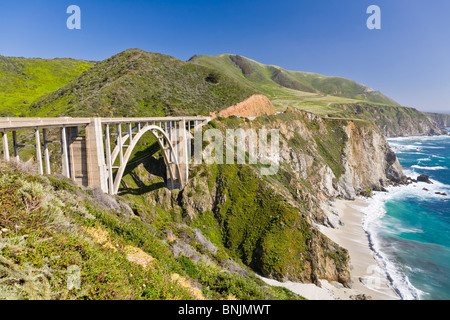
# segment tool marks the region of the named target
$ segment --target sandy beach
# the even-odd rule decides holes
[[[351,288],[346,288],[339,283],[320,280],[321,287],[312,284],[308,284],[291,282],[281,282],[271,279],[261,278],[269,284],[286,287],[292,291],[301,295],[310,300],[351,300],[354,296],[362,294],[369,296],[374,300],[395,300],[400,298],[392,288],[383,270],[375,258],[374,252],[370,249],[368,236],[362,227],[363,210],[367,205],[365,200],[357,199],[353,201],[343,200],[337,200],[332,204],[338,214],[340,221],[344,224],[334,228],[319,226],[320,231],[328,237],[349,251],[351,269],[350,271],[352,282]]]

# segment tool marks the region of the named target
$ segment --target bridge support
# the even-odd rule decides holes
[[[86,149],[87,170],[87,186],[94,188],[97,187],[101,188],[103,192],[108,193],[108,187],[106,181],[106,167],[103,144],[103,139],[101,119],[99,118],[92,118],[86,128],[86,141],[85,145]]]
[[[10,160],[9,150],[8,139],[7,132],[2,132],[2,136],[3,150],[3,157],[6,162],[9,162]]]

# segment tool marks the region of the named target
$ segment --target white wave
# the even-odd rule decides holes
[[[416,140],[420,141],[439,140],[444,139],[442,140],[446,140],[450,138],[450,136],[448,135],[438,135],[434,136],[413,136],[401,137],[387,138],[386,140],[389,142],[394,142],[399,141],[397,142],[406,141],[412,141]]]
[[[390,146],[392,150],[396,153],[405,153],[409,151],[422,151],[422,148],[419,147],[414,145],[409,145],[395,144],[391,144]],[[417,154],[418,154],[418,152],[414,152]]]
[[[368,207],[364,208],[365,215],[362,222],[363,228],[368,234],[372,244],[372,247],[376,255],[376,258],[380,264],[384,267],[385,271],[391,280],[393,286],[404,300],[411,300],[420,299],[424,292],[413,286],[406,275],[401,270],[383,251],[378,235],[381,225],[381,218],[386,214],[385,203],[392,198],[392,196],[399,193],[401,187],[395,190],[391,187],[388,193],[380,192],[375,192],[372,198],[366,200]]]
[[[448,169],[447,167],[443,166],[438,166],[430,167],[415,165],[410,166],[413,168],[425,170],[444,170]]]
[[[431,161],[431,159],[429,158],[419,158],[421,159],[417,159],[417,161]]]

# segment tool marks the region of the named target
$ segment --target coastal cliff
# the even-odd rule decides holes
[[[387,185],[406,182],[401,166],[383,136],[436,134],[441,130],[435,122],[416,110],[395,106],[379,106],[376,102],[325,107],[313,113],[299,110],[298,106],[282,109],[254,88],[212,68],[193,65],[163,55],[146,53],[140,50],[128,50],[96,65],[68,84],[34,102],[32,111],[37,115],[104,116],[156,116],[210,114],[218,116],[202,129],[216,129],[224,133],[228,129],[279,130],[279,168],[271,175],[262,175],[259,164],[203,164],[190,166],[189,181],[184,190],[170,190],[164,186],[167,179],[163,159],[156,140],[149,136],[144,136],[133,152],[120,186],[119,197],[109,197],[96,190],[79,188],[64,180],[24,173],[7,165],[1,165],[0,195],[3,202],[0,210],[1,227],[7,229],[0,239],[0,250],[7,260],[0,261],[11,273],[18,268],[30,265],[37,266],[56,281],[55,293],[64,286],[65,268],[72,264],[79,265],[86,274],[83,281],[94,289],[79,295],[85,298],[206,298],[229,299],[300,298],[287,291],[267,287],[255,276],[255,272],[268,278],[319,284],[321,279],[338,282],[347,287],[351,286],[349,252],[320,232],[320,225],[335,228],[342,224],[334,207],[334,198],[353,199],[358,195],[369,196],[372,190],[383,190]],[[17,210],[25,218],[33,206],[36,216],[44,222],[17,229],[19,235],[31,239],[12,247],[10,242],[15,225],[8,217]],[[297,83],[285,72],[275,72],[274,82],[292,86]],[[56,231],[45,219],[54,206],[58,215],[50,217],[63,223]],[[61,249],[69,259],[60,265],[55,257]],[[139,275],[141,279],[123,278],[122,272]],[[49,259],[36,257],[37,250],[44,250]],[[10,287],[0,292],[0,296],[12,295]],[[52,162],[59,163],[59,152],[53,152]],[[113,275],[109,276],[103,265],[112,266]],[[142,270],[132,261],[145,261]],[[341,113],[326,113],[333,108],[340,108]],[[33,137],[23,137],[23,144]],[[259,142],[250,138],[246,144]],[[49,234],[41,235],[41,229],[47,230]],[[212,142],[204,141],[203,148]],[[73,250],[73,243],[81,244]],[[153,91],[147,90],[150,83]]]
[[[429,117],[435,121],[440,127],[445,129],[446,128],[450,127],[450,114],[438,113],[427,113],[428,117]]]
[[[417,110],[413,108],[398,106],[379,105],[364,103],[359,103],[355,104],[347,104],[337,105],[335,106],[343,110],[341,117],[357,118],[373,122],[379,129],[381,133],[387,137],[418,136],[423,136],[440,135],[446,133],[443,129],[442,125],[437,122],[436,119],[446,119],[445,115],[433,117],[426,113]]]
[[[187,226],[201,225],[200,229],[208,236],[217,239],[215,243],[227,249],[246,265],[264,276],[284,281],[288,280],[315,283],[320,279],[340,282],[346,286],[351,286],[349,274],[349,257],[347,251],[326,237],[316,228],[317,224],[335,227],[341,222],[331,204],[334,198],[354,199],[356,195],[369,195],[372,190],[383,190],[387,185],[405,182],[400,164],[384,138],[372,124],[362,121],[327,119],[291,108],[285,112],[270,116],[264,116],[251,120],[232,116],[228,118],[217,118],[208,125],[212,128],[222,130],[231,128],[254,129],[278,129],[280,133],[280,168],[273,176],[260,176],[259,166],[245,165],[202,165],[191,168],[189,184],[177,196],[163,189],[145,194],[147,204],[178,212]],[[146,172],[141,168],[140,175]],[[148,177],[142,180],[152,180]]]

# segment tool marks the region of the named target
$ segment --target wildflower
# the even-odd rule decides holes
[[[3,232],[7,232],[10,231],[6,228],[2,228],[1,231]]]

